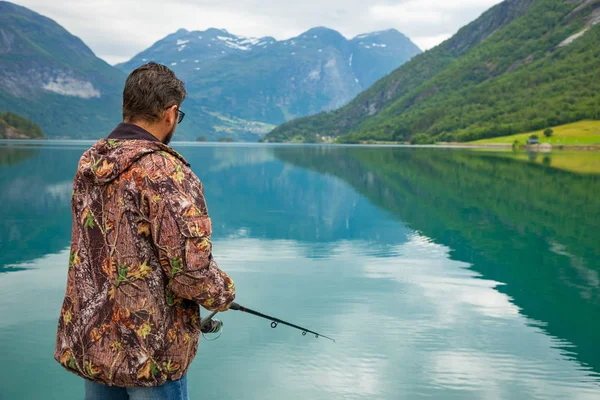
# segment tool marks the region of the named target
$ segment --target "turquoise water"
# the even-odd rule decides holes
[[[232,311],[221,316],[225,323],[224,333],[217,341],[203,341],[188,376],[191,398],[246,399],[408,399],[424,397],[446,399],[600,399],[600,261],[600,175],[583,175],[552,169],[550,159],[542,164],[517,160],[498,154],[462,150],[348,147],[207,145],[177,147],[203,182],[214,229],[214,254],[220,265],[236,282],[239,303],[299,324],[335,338],[336,344],[283,326],[271,329],[268,321]],[[78,159],[87,145],[0,146],[0,399],[82,399],[82,380],[63,370],[52,358],[56,325],[65,287],[70,231],[70,188]]]

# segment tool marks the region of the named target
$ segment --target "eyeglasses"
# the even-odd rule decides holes
[[[178,123],[181,123],[183,120],[185,116],[185,113],[178,108],[176,108],[176,110],[178,113]],[[165,110],[167,110],[173,106],[168,106],[170,107],[166,107]]]

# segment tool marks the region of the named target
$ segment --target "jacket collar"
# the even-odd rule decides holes
[[[134,124],[122,122],[112,131],[108,137],[108,139],[131,140],[145,140],[159,142],[161,141],[144,129]]]

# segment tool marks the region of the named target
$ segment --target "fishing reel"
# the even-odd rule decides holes
[[[201,332],[204,334],[215,333],[219,333],[221,330],[223,326],[223,322],[219,320],[214,319],[210,319],[204,326],[201,327]]]
[[[221,336],[223,327],[223,322],[212,318],[218,313],[214,312],[208,316],[202,319],[200,325],[200,329],[203,336],[205,340],[211,341],[216,340]],[[212,339],[207,338],[204,334],[214,334],[216,333],[220,334],[218,336]]]

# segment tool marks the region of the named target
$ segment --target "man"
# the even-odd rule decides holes
[[[187,399],[186,372],[197,351],[200,329],[199,304],[210,310],[227,311],[235,296],[234,282],[217,266],[212,256],[211,228],[201,184],[183,157],[167,145],[184,115],[179,108],[186,95],[184,85],[168,67],[151,62],[133,71],[126,80],[123,96],[123,122],[105,139],[101,139],[81,157],[74,182],[72,202],[72,237],[66,294],[59,319],[55,359],[67,369],[85,379],[86,399]]]

